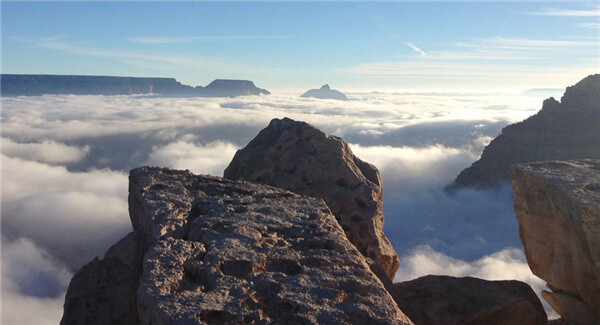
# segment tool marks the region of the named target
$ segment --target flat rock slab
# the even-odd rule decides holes
[[[548,319],[541,303],[531,288],[525,283],[518,281],[489,281],[470,277],[458,278],[447,276],[439,276],[429,275],[414,280],[394,284],[391,290],[393,295],[401,309],[418,325],[433,325],[440,324],[455,325],[501,324],[506,325],[537,324],[541,325],[546,324]]]
[[[143,259],[143,272],[139,284],[137,303],[141,322],[145,324],[159,324],[182,323],[186,324],[261,323],[354,324],[411,324],[410,320],[402,313],[377,277],[371,272],[364,258],[346,238],[344,232],[324,202],[272,187],[208,176],[197,176],[189,172],[158,168],[144,167],[130,171],[130,203],[131,217],[142,249],[147,249]]]
[[[525,248],[528,263],[533,273],[548,282],[548,286],[552,291],[542,291],[543,298],[562,316],[563,320],[581,324],[600,324],[600,160],[578,160],[576,161],[551,161],[512,166],[510,171],[514,190],[515,211],[518,219],[520,236]]]

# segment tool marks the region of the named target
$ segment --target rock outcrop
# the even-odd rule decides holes
[[[64,312],[61,324],[135,324],[139,323],[136,304],[137,284],[142,267],[137,263],[134,233],[130,233],[109,249],[101,261],[97,258],[81,268],[72,279],[65,299]]]
[[[499,324],[507,325],[536,324],[542,325],[547,323],[547,316],[540,301],[531,288],[525,283],[518,281],[488,281],[470,277],[458,278],[446,276],[437,276],[429,275],[410,281],[394,284],[391,292],[399,306],[416,325],[435,325],[439,324],[454,325],[475,325],[484,324],[488,325]]]
[[[81,269],[75,276],[69,287],[62,324],[82,324],[99,322],[133,324],[137,316],[141,324],[302,323],[309,324],[413,324],[400,310],[381,282],[369,268],[365,259],[347,239],[342,228],[323,201],[272,187],[162,168],[142,167],[131,171],[129,195],[130,215],[134,231],[108,252],[102,261],[95,260]],[[111,280],[115,272],[137,275],[128,285],[119,279],[114,284]],[[109,265],[122,264],[123,270],[111,270]],[[134,285],[137,294],[132,297],[129,285]],[[129,306],[136,306],[137,315],[132,315]],[[111,315],[114,310],[120,311],[120,318]],[[112,301],[106,301],[110,293]],[[104,290],[106,294],[96,295]]]
[[[595,159],[600,158],[600,105],[600,75],[596,74],[585,78],[575,85],[567,88],[560,102],[551,97],[544,101],[542,109],[536,114],[521,122],[509,125],[503,129],[501,134],[492,141],[484,150],[481,158],[459,174],[454,183],[450,185],[450,189],[462,187],[490,187],[504,180],[509,181],[509,166],[513,164],[550,160]]]
[[[554,161],[534,163],[513,166],[510,170],[513,184],[515,209],[519,223],[519,234],[524,245],[528,263],[533,273],[548,282],[549,291],[542,292],[543,297],[565,321],[582,325],[589,324],[600,324],[600,160],[580,160],[578,161]]]
[[[274,186],[312,197],[324,199],[345,232],[347,237],[370,262],[374,269],[380,267],[387,277],[392,279],[399,265],[399,258],[383,232],[384,218],[382,212],[382,180],[376,167],[361,160],[352,154],[351,148],[342,139],[325,133],[306,123],[285,118],[272,120],[267,128],[263,129],[246,147],[238,151],[224,173],[224,177],[233,180],[245,180]]]
[[[173,78],[149,78],[127,77],[101,76],[53,75],[30,75],[2,74],[0,84],[1,96],[32,96],[48,94],[101,95],[157,94],[166,95],[183,95],[209,97],[232,97],[236,96],[270,94],[267,90],[256,87],[252,81],[242,80],[227,80],[219,79],[215,80],[205,87],[198,86],[194,87],[182,84]]]
[[[341,92],[337,90],[331,89],[329,85],[325,83],[321,88],[317,89],[311,89],[302,94],[300,97],[308,98],[310,97],[322,99],[330,99],[343,100],[347,100],[347,96]]]

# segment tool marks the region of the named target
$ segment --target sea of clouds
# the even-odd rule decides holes
[[[428,274],[468,275],[489,279],[516,279],[528,282],[538,293],[545,284],[529,272],[518,236],[517,224],[512,205],[512,190],[508,182],[493,190],[463,190],[451,195],[442,190],[459,172],[477,159],[485,146],[507,124],[524,119],[541,109],[541,98],[535,97],[486,94],[372,94],[349,94],[350,101],[307,99],[292,95],[277,95],[234,98],[213,98],[138,96],[62,96],[2,97],[2,324],[57,324],[62,314],[62,305],[69,280],[76,270],[96,256],[102,257],[106,249],[131,230],[127,204],[128,170],[143,165],[165,166],[221,176],[236,150],[244,146],[274,118],[287,117],[308,122],[347,141],[357,156],[377,166],[383,175],[385,232],[401,257],[401,265],[395,280],[402,281]]]

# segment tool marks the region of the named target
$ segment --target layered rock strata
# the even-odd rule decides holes
[[[449,189],[456,189],[462,187],[491,187],[502,181],[509,181],[509,166],[513,164],[551,160],[600,159],[600,75],[596,74],[585,78],[575,85],[567,88],[560,102],[552,98],[545,100],[542,109],[536,114],[521,122],[509,125],[503,129],[501,134],[493,140],[484,150],[480,159],[461,172]]]
[[[577,161],[551,161],[512,166],[510,170],[514,191],[515,209],[519,223],[519,234],[524,245],[528,263],[533,273],[548,282],[549,291],[542,292],[542,296],[562,317],[564,321],[579,324],[600,324],[600,160],[581,160]]]
[[[384,218],[382,212],[382,180],[377,168],[355,157],[347,143],[338,137],[327,134],[306,123],[285,118],[272,120],[267,128],[263,129],[246,147],[238,151],[224,173],[224,177],[233,180],[244,180],[271,185],[300,194],[323,199],[331,210],[352,244],[367,258],[375,271],[392,280],[399,265],[399,258],[383,232]]]
[[[98,315],[119,312],[123,315],[112,316],[110,323],[132,324],[137,317],[142,324],[304,323],[313,324],[413,324],[400,310],[382,284],[369,268],[364,258],[349,241],[327,206],[321,200],[302,196],[277,188],[207,176],[197,176],[189,172],[158,168],[145,167],[131,170],[129,204],[134,233],[115,246],[124,253],[116,259],[124,260],[122,273],[137,275],[132,281],[111,283],[113,255],[108,253],[102,261],[96,260],[85,266],[76,274],[68,290],[63,324],[98,323]],[[88,287],[114,293],[110,303],[92,293],[80,294]],[[129,289],[133,283],[137,293],[132,297]],[[131,305],[137,308],[137,315],[131,315]]]
[[[435,325],[439,324],[456,325],[473,325],[484,324],[488,325],[501,324],[506,325],[537,324],[542,325],[547,323],[547,316],[539,299],[528,285],[519,281],[488,281],[470,277],[458,278],[446,276],[437,276],[429,275],[410,281],[399,283],[395,283],[390,291],[401,309],[418,325]]]

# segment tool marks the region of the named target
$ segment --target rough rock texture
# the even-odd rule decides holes
[[[349,241],[324,202],[268,186],[228,180],[216,177],[194,175],[189,172],[158,168],[144,167],[130,171],[130,215],[134,228],[135,250],[142,257],[136,260],[143,268],[135,301],[140,322],[146,324],[302,323],[310,324],[413,324],[400,310],[380,281],[370,270],[364,258]],[[82,269],[83,276],[103,276],[97,269],[97,261],[89,264]],[[71,283],[68,293],[85,291],[79,286],[90,281]],[[98,305],[99,312],[110,313],[109,305]],[[88,303],[94,304],[93,291],[88,297]]]
[[[101,261],[97,258],[80,269],[71,280],[65,300],[63,317],[60,323],[65,325],[76,324],[135,324],[139,322],[137,314],[137,307],[135,303],[135,299],[137,288],[137,280],[142,269],[136,266],[136,248],[133,233],[130,233],[109,249]]]
[[[31,96],[47,94],[101,95],[155,94],[170,95],[184,95],[208,97],[232,97],[246,95],[270,94],[267,90],[256,87],[252,81],[242,80],[227,80],[219,79],[215,80],[205,87],[198,86],[194,87],[182,84],[173,78],[149,78],[102,76],[52,75],[33,75],[1,74],[0,88],[2,96]]]
[[[514,191],[515,209],[519,223],[519,234],[524,245],[528,263],[533,273],[548,282],[548,286],[552,292],[546,291],[542,292],[543,297],[565,320],[581,324],[600,324],[600,160],[581,160],[579,161],[553,161],[514,166],[510,169]]]
[[[306,98],[312,97],[322,99],[330,99],[343,100],[347,100],[346,95],[341,92],[337,90],[331,89],[329,85],[325,83],[321,88],[317,89],[310,89],[300,96]]]
[[[480,159],[464,170],[460,174],[449,188],[453,189],[466,186],[471,187],[487,187],[494,186],[497,182],[510,179],[508,169],[511,164],[551,160],[567,160],[591,158],[596,159],[600,158],[600,105],[600,74],[588,76],[572,87],[568,87],[560,103],[552,97],[544,101],[542,109],[536,114],[521,122],[509,125],[503,129],[501,134],[492,141],[485,149]]]
[[[365,162],[353,155],[348,145],[342,139],[325,133],[306,123],[285,118],[272,120],[267,128],[263,129],[246,147],[238,151],[224,173],[225,178],[236,180],[244,180],[266,184],[289,190],[300,194],[324,199],[345,232],[347,237],[365,257],[371,259],[370,265],[382,268],[387,277],[393,278],[399,264],[399,258],[383,231],[384,220],[382,212],[382,180],[376,167]]]
[[[451,325],[484,324],[488,325],[499,324],[509,325],[546,324],[547,316],[540,301],[531,288],[525,283],[518,281],[488,281],[470,277],[458,278],[446,276],[436,276],[430,275],[410,281],[393,284],[392,294],[402,310],[418,325],[433,325],[442,324]]]

